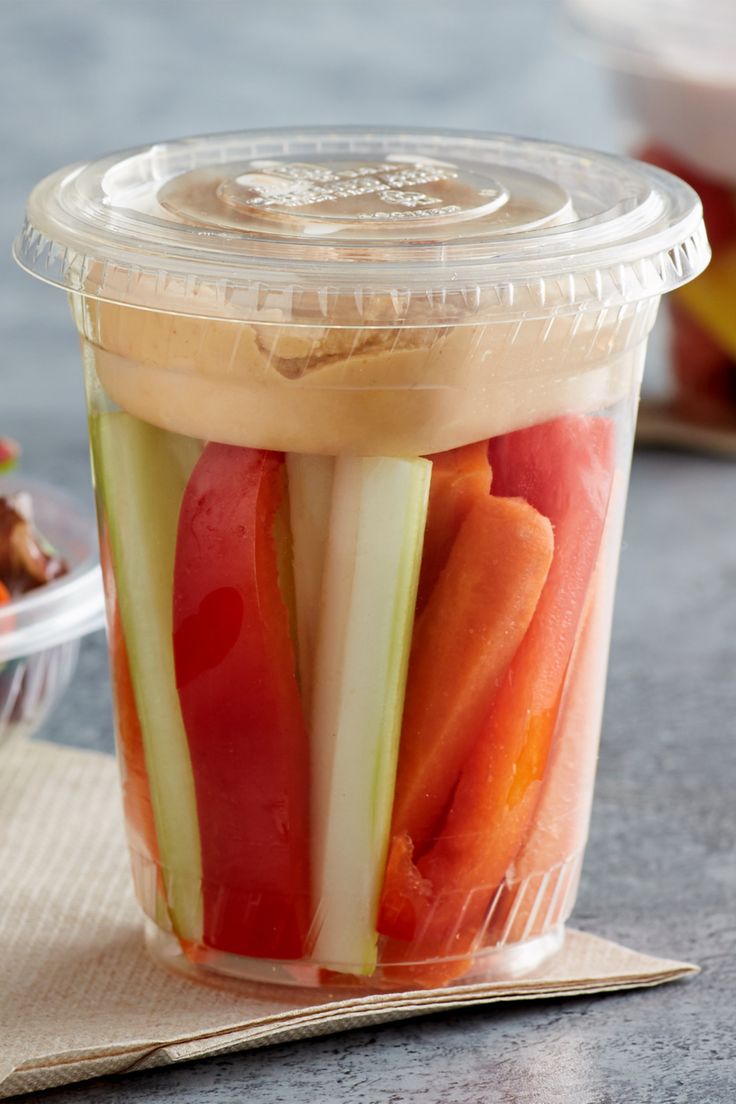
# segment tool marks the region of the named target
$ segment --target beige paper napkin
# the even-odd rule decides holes
[[[535,973],[515,982],[459,985],[442,990],[354,996],[265,987],[254,988],[252,996],[198,986],[162,971],[149,960],[142,943],[140,918],[130,890],[114,761],[108,756],[36,742],[16,742],[0,754],[0,1098],[98,1076],[146,1068],[238,1049],[244,1049],[462,1006],[512,999],[572,995],[659,984],[697,971],[694,966],[639,954],[596,937],[570,930],[563,950]]]

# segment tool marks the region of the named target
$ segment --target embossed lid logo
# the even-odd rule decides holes
[[[462,171],[454,166],[429,159],[415,159],[377,162],[336,162],[330,163],[254,161],[232,178],[222,181],[217,194],[229,207],[263,216],[287,216],[333,222],[390,222],[477,216],[491,212],[507,200],[507,192],[493,180]]]

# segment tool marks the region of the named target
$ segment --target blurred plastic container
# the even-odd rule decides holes
[[[104,626],[104,599],[97,557],[97,538],[95,524],[74,499],[54,487],[21,475],[0,477],[0,495],[25,491],[32,495],[34,520],[39,529],[67,560],[70,570],[63,578],[32,591],[0,607],[0,744],[15,735],[30,734],[43,722],[69,685],[76,666],[81,637]]]
[[[671,317],[670,357],[676,389],[673,407],[680,418],[736,432],[736,3],[732,0],[567,0],[574,24],[598,45],[612,73],[622,109],[639,131],[632,153],[688,180],[701,197],[714,259],[707,272],[689,286],[678,289],[670,299]]]

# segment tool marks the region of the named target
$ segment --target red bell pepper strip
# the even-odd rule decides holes
[[[487,723],[462,770],[445,825],[435,845],[416,863],[420,879],[431,884],[433,897],[420,928],[412,942],[389,940],[382,953],[385,978],[407,984],[440,985],[466,972],[471,954],[482,938],[490,903],[526,835],[537,803],[553,735],[565,677],[601,541],[614,472],[613,425],[604,418],[570,416],[496,438],[489,443],[489,455],[494,474],[494,493],[522,498],[552,521],[555,535],[555,554],[534,618],[493,703]]]
[[[517,942],[539,936],[566,919],[577,888],[579,866],[587,836],[598,751],[598,740],[604,701],[609,640],[626,492],[625,479],[620,471],[615,473],[598,562],[590,583],[573,653],[568,667],[554,740],[532,826],[513,864],[513,877],[507,880],[495,907],[485,940],[490,946],[499,942]]]
[[[303,957],[309,920],[308,741],[297,684],[287,609],[279,587],[275,525],[285,501],[285,463],[280,453],[209,443],[194,469],[182,500],[176,552],[173,609],[176,678],[192,762],[200,826],[203,877],[204,943],[213,948],[248,956],[287,959]]]
[[[463,521],[478,498],[490,494],[492,473],[488,461],[487,442],[485,440],[429,456],[432,466],[428,511],[417,596],[416,611],[417,618],[426,604],[437,580],[449,557],[450,551]]]

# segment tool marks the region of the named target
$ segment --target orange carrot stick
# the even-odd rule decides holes
[[[478,442],[429,456],[432,466],[427,526],[425,534],[416,606],[417,616],[422,611],[447,560],[453,543],[463,521],[476,501],[490,492],[492,475],[488,459],[488,441]]]
[[[111,673],[116,710],[118,743],[121,765],[124,810],[131,847],[151,862],[158,863],[158,849],[149,784],[145,761],[141,729],[135,701],[126,647],[120,618],[116,603],[116,612],[110,628],[110,651]]]
[[[470,953],[480,944],[491,900],[523,842],[538,800],[567,670],[590,581],[597,559],[613,476],[613,432],[611,424],[602,418],[561,418],[529,430],[518,431],[491,442],[491,459],[501,491],[521,493],[551,519],[555,529],[555,554],[535,616],[492,705],[489,720],[464,765],[440,838],[417,863],[419,876],[432,885],[432,900],[417,936],[411,942],[389,941],[382,953],[385,977],[411,984],[442,984],[467,971]]]
[[[116,731],[119,755],[126,826],[131,849],[150,863],[158,864],[159,854],[141,729],[139,721],[112,569],[109,541],[106,530],[102,527],[100,542],[100,556],[105,586],[108,627],[108,645],[116,724]]]
[[[476,502],[463,523],[443,572],[415,629],[407,686],[391,835],[409,834],[416,856],[426,850],[438,821],[446,810],[461,767],[486,718],[491,701],[531,621],[552,560],[553,538],[550,522],[521,500],[497,498],[484,493]]]

